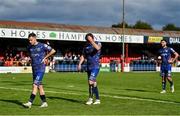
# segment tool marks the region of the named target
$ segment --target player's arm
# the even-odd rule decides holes
[[[173,53],[175,57],[169,60],[168,62],[170,63],[174,63],[177,59],[179,56],[179,54],[171,48],[171,52]]]
[[[177,59],[179,56],[180,55],[176,52],[174,52],[174,56],[176,56],[172,59],[172,63],[174,63]]]
[[[53,48],[45,57],[45,59],[46,59],[52,55],[56,52]]]
[[[49,51],[48,53],[44,58],[42,62],[46,62],[44,61],[56,52],[54,49],[51,49],[50,53]]]
[[[88,40],[93,46],[96,50],[100,50],[101,49],[101,45],[100,45],[96,43],[95,42],[92,37],[88,36]]]
[[[85,59],[83,55],[81,55],[80,60],[78,66],[78,70],[80,71],[81,70],[81,66]]]

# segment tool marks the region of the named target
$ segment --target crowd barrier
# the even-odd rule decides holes
[[[160,71],[160,68],[157,66],[155,61],[149,60],[134,60],[136,61],[131,61],[131,63],[125,63],[124,71],[126,72],[141,71]],[[49,66],[47,66],[47,68],[46,72],[52,71],[53,72],[76,72],[79,70],[77,69],[79,61],[65,61],[63,60],[59,61],[60,60],[56,61],[55,62],[53,65]],[[31,66],[0,66],[0,73],[32,73]],[[120,72],[121,70],[121,63],[117,61],[110,61],[112,62],[108,63],[101,64],[100,71],[103,72]],[[87,71],[87,64],[85,63],[80,67],[82,67],[81,72],[83,72]],[[180,72],[180,67],[172,67],[172,72]]]
[[[79,61],[73,61],[61,60],[57,60],[54,65],[54,70],[57,72],[76,72],[79,70],[77,69]],[[110,64],[107,66],[106,64],[105,66],[102,64],[101,63],[100,70],[102,72],[118,72],[120,70],[121,66],[119,63],[119,61],[115,60],[111,60],[113,61],[109,61],[111,62],[107,64]],[[86,62],[80,67],[82,68],[81,71],[83,72],[87,71],[87,66]]]
[[[131,61],[130,66],[130,71],[156,71],[156,62],[153,60],[134,60],[136,61]]]
[[[136,61],[132,61],[128,67],[131,69],[128,71],[156,71],[156,63],[155,61],[145,60],[134,60]],[[57,72],[76,72],[78,71],[77,66],[78,68],[78,62],[80,61],[56,61],[55,65],[54,66],[54,70]],[[101,64],[101,68],[102,70],[100,71],[115,72],[120,72],[121,70],[121,64],[120,62],[116,60],[112,60],[111,62],[110,60],[109,67],[103,67]],[[82,72],[87,70],[86,65],[86,64],[85,62],[82,66],[82,70],[81,70]]]
[[[78,67],[79,60],[56,60],[54,66],[54,70],[57,72],[77,72],[78,70],[77,66]],[[81,71],[83,71],[81,72],[88,70],[86,68],[86,64],[83,64],[82,67]]]

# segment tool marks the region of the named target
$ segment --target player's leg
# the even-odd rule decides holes
[[[167,78],[169,83],[170,83],[170,87],[172,94],[175,90],[174,87],[174,83],[171,77],[169,77]]]
[[[40,85],[39,86],[39,91],[40,97],[42,101],[42,102],[46,102],[45,92],[42,84]]]
[[[32,92],[31,94],[28,102],[23,104],[25,107],[30,108],[31,108],[33,102],[36,96],[38,89],[38,85],[35,80],[36,80],[37,74],[36,72],[33,72],[33,79]]]
[[[93,69],[91,72],[91,74],[89,80],[89,82],[92,86],[93,85],[92,91],[93,89],[93,94],[95,95],[96,99],[94,103],[92,104],[100,104],[100,101],[98,88],[96,79],[99,72],[99,69]]]
[[[97,85],[97,82],[94,82],[93,93],[95,94],[96,98],[95,102],[92,104],[100,104],[100,100],[99,93]]]
[[[40,98],[42,102],[42,103],[40,107],[48,107],[48,104],[47,103],[45,94],[44,89],[42,84],[42,80],[44,75],[44,72],[38,72],[37,76],[38,74],[38,78],[36,78],[36,81],[38,85],[39,92]]]
[[[41,98],[42,103],[40,107],[43,108],[44,107],[48,107],[48,105],[46,99],[45,93],[44,90],[43,85],[39,85],[40,98]]]
[[[162,89],[161,93],[166,93],[166,77],[164,76],[162,76]]]
[[[91,71],[87,71],[88,78],[89,92],[89,97],[87,102],[86,103],[87,105],[91,105],[93,102],[93,85],[89,82],[90,74],[91,76]]]
[[[165,71],[162,67],[161,69],[161,73],[162,81],[162,91],[159,93],[166,93],[166,78]]]
[[[38,91],[38,85],[34,83],[32,89],[32,93],[29,100],[32,104]]]
[[[88,79],[89,91],[89,98],[93,98],[93,89],[92,91],[93,86],[90,82],[89,84],[89,80],[91,73],[91,71],[87,71]]]
[[[168,68],[167,79],[170,84],[170,88],[172,93],[175,91],[174,88],[174,83],[171,76],[171,67]]]

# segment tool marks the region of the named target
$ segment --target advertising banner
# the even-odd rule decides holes
[[[53,31],[37,30],[19,29],[14,29],[4,28],[0,28],[0,38],[14,38],[14,39],[18,38],[23,39],[27,39],[28,35],[33,32],[36,34],[38,39],[53,40],[57,40],[74,41],[85,41],[85,37],[86,33],[75,32],[71,32]],[[123,35],[113,34],[102,34],[94,33],[96,41],[106,42],[121,43],[124,41],[126,43],[144,43],[144,36],[134,35],[125,35],[123,41]]]
[[[6,67],[2,66],[4,67],[0,67],[0,73],[32,73],[32,67],[28,66],[29,67]],[[49,68],[47,65],[45,72],[48,73],[49,72]]]
[[[163,37],[149,36],[144,36],[144,43],[152,43],[159,44],[162,39],[168,40],[167,41],[169,44],[169,37]]]
[[[170,37],[169,40],[170,44],[180,44],[180,37],[173,37],[175,38]]]

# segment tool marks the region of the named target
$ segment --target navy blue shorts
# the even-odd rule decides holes
[[[87,71],[88,76],[88,80],[95,81],[96,81],[97,76],[99,72],[99,69],[92,69]]]
[[[42,85],[42,81],[45,71],[45,66],[43,65],[40,65],[32,67],[33,75],[33,84],[38,85],[36,86]]]
[[[166,65],[168,66],[161,66],[161,68],[160,73],[162,77],[171,77],[171,65]]]
[[[36,86],[42,85],[42,81],[44,74],[44,72],[36,72],[34,73],[33,74],[33,84],[38,85]]]

